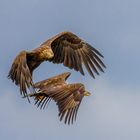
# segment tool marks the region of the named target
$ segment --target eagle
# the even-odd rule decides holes
[[[71,32],[62,32],[49,39],[43,43],[37,48],[31,51],[26,51],[24,50],[19,53],[14,60],[8,75],[8,79],[9,78],[19,87],[21,95],[27,96],[26,95],[28,94],[27,89],[29,89],[33,87],[33,83],[32,76],[34,69],[36,69],[42,62],[46,61],[51,62],[57,64],[61,63],[65,66],[76,71],[79,71],[83,76],[84,74],[83,65],[84,65],[90,75],[94,78],[95,78],[95,74],[99,75],[99,71],[104,72],[104,68],[106,68],[106,67],[102,60],[103,56],[99,51],[73,33]]]
[[[64,119],[65,124],[73,124],[74,120],[76,120],[77,113],[81,102],[84,96],[89,96],[90,94],[89,92],[85,90],[85,88],[83,84],[79,83],[68,84],[65,82],[70,75],[70,73],[68,72],[64,72],[66,73],[63,73],[45,80],[35,83],[34,86],[36,93],[31,93],[25,96],[32,97],[34,97],[35,101],[35,103],[40,109],[44,109],[48,104],[51,100],[54,100],[56,103],[58,107],[59,113],[58,115],[60,119],[60,121]]]

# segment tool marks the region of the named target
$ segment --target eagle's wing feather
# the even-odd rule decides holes
[[[84,91],[84,86],[81,84],[67,84],[69,85],[56,86],[49,88],[50,87],[41,86],[39,90],[39,93],[31,94],[28,95],[31,97],[37,97],[41,96],[44,97],[40,100],[39,98],[36,98],[37,101],[36,102],[37,106],[41,108],[43,107],[44,108],[46,104],[47,104],[49,100],[53,99],[57,104],[58,105],[59,113],[60,120],[65,119],[65,123],[69,123],[67,124],[73,123],[74,118],[76,121],[77,112],[80,104],[84,95],[83,94],[85,90]]]
[[[94,73],[99,74],[98,70],[99,71],[105,72],[102,69],[106,67],[102,61],[101,58],[103,58],[103,55],[97,50],[91,46],[91,45],[84,41],[74,34],[70,32],[63,32],[53,37],[46,42],[45,42],[41,45],[45,46],[46,43],[46,45],[51,47],[53,52],[54,52],[54,57],[48,60],[54,63],[63,63],[64,65],[65,66],[80,72],[83,76],[84,74],[83,68],[82,66],[84,65],[88,71],[91,76],[94,77]]]
[[[8,77],[12,79],[13,82],[15,82],[15,84],[19,86],[21,95],[25,96],[27,93],[27,88],[31,88],[29,87],[32,86],[33,82],[32,83],[32,78],[30,70],[27,64],[27,52],[25,51],[23,51],[19,53],[15,59],[9,72]]]
[[[84,95],[83,94],[85,90],[84,91],[84,86],[81,84],[70,84],[68,85],[69,93],[70,93],[68,97],[67,95],[67,98],[65,98],[57,102],[57,103],[59,110],[59,116],[61,121],[64,117],[65,123],[71,124],[69,123],[73,123],[74,118],[76,121],[76,118],[78,110],[79,107],[81,102]],[[64,92],[63,94],[65,94]]]

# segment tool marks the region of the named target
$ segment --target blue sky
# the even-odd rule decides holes
[[[140,57],[140,38],[140,1],[138,0],[87,0],[23,0],[0,0],[0,51],[0,72],[1,70],[0,79],[1,90],[0,99],[0,139],[8,140],[12,139],[17,140],[27,140],[50,139],[55,140],[59,139],[64,140],[79,139],[83,140],[87,139],[92,140],[136,140],[140,139],[140,86],[140,74],[139,76],[140,67],[139,63]],[[54,65],[50,63],[43,63],[34,73],[34,80],[38,81],[57,74],[68,71],[73,73],[68,81],[69,83],[80,82],[84,83],[86,87],[92,94],[91,96],[84,99],[78,113],[77,121],[71,126],[64,125],[63,122],[59,122],[57,115],[57,108],[54,103],[51,103],[47,110],[39,110],[32,104],[28,104],[26,100],[22,99],[16,86],[11,81],[7,79],[7,75],[14,57],[22,50],[31,50],[39,46],[44,41],[56,34],[65,30],[74,32],[83,39],[84,39],[100,51],[105,57],[104,61],[107,66],[105,73],[100,76],[97,76],[95,80],[90,77],[87,73],[85,77],[60,65]]]

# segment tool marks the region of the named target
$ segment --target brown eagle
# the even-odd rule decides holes
[[[74,34],[70,32],[62,32],[55,36],[47,40],[47,41],[40,45],[40,47],[33,50],[29,52],[30,51],[22,51],[18,54],[13,63],[9,72],[8,76],[14,83],[20,87],[20,93],[25,96],[27,93],[27,89],[31,87],[33,87],[32,74],[34,69],[38,67],[41,63],[45,61],[49,61],[55,63],[62,63],[67,67],[74,70],[78,71],[83,75],[84,75],[83,66],[84,65],[88,71],[88,72],[94,79],[94,74],[95,72],[98,76],[99,74],[99,70],[103,72],[103,68],[105,68],[105,66],[101,59],[103,56],[100,52],[91,46],[91,45],[84,41]]]
[[[90,94],[90,93],[86,91],[84,85],[80,83],[70,84],[65,83],[66,79],[70,76],[70,73],[64,73],[51,78],[41,81],[34,84],[34,88],[37,90],[36,93],[32,93],[27,95],[29,97],[34,97],[35,101],[35,104],[42,109],[43,108],[52,100],[54,100],[58,106],[59,112],[60,121],[64,118],[65,123],[72,124],[75,119],[76,121],[77,112],[81,102],[84,96],[89,96]]]

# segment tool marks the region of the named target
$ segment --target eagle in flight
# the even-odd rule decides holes
[[[47,104],[52,100],[54,100],[56,103],[58,107],[59,113],[58,115],[60,119],[60,122],[64,117],[64,122],[68,124],[73,124],[74,120],[76,120],[77,113],[81,102],[84,96],[89,96],[90,94],[89,92],[85,90],[85,88],[83,84],[79,83],[68,84],[65,82],[70,75],[70,74],[68,71],[67,73],[63,73],[45,80],[38,82],[34,84],[34,88],[36,89],[36,93],[32,93],[25,96],[28,97],[34,97],[35,101],[35,105],[36,105],[42,109],[42,108],[44,109]]]
[[[81,39],[76,35],[70,32],[63,32],[49,39],[37,48],[31,51],[22,51],[18,54],[13,62],[13,63],[9,72],[8,76],[15,84],[19,86],[21,95],[26,96],[27,94],[27,89],[34,86],[33,82],[32,77],[33,70],[39,66],[42,62],[47,61],[58,64],[58,63],[62,63],[67,67],[74,70],[79,71],[83,76],[84,74],[83,65],[84,65],[90,75],[94,78],[95,78],[95,72],[98,76],[99,75],[99,71],[105,72],[104,71],[105,66],[101,59],[103,58],[103,55],[97,50],[88,43]]]

